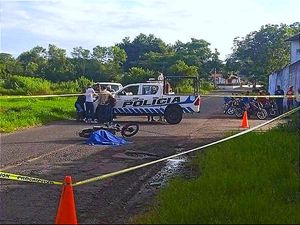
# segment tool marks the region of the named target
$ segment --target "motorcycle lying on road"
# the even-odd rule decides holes
[[[131,137],[138,133],[139,129],[139,124],[135,123],[128,123],[123,126],[119,125],[121,124],[113,123],[106,123],[101,126],[94,126],[91,128],[86,128],[79,132],[79,136],[85,138],[89,138],[93,132],[100,130],[106,130],[113,134],[114,136],[116,133],[120,133],[123,137]]]

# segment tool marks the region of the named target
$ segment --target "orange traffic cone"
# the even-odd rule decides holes
[[[242,122],[242,123],[241,127],[244,128],[249,128],[248,118],[247,115],[247,111],[244,111]]]
[[[56,217],[55,224],[77,224],[77,219],[75,205],[74,196],[73,191],[72,180],[71,176],[66,176],[64,182],[65,182],[63,188],[58,208]]]

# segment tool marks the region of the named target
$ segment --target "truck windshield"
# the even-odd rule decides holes
[[[142,91],[142,95],[153,95],[157,94],[158,90],[158,86],[156,85],[143,85]]]

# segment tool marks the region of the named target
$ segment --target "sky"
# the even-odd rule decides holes
[[[1,42],[0,51],[9,53],[16,57],[21,53],[38,45],[46,48],[50,44],[54,44],[70,53],[74,47],[82,46],[84,48],[91,50],[97,45],[109,47],[121,42],[123,38],[128,37],[132,40],[141,33],[147,34],[153,34],[168,44],[174,44],[177,40],[188,42],[192,38],[203,39],[210,43],[213,52],[216,47],[220,53],[220,57],[223,61],[232,51],[234,37],[244,37],[251,32],[259,30],[262,25],[283,23],[288,25],[300,21],[300,0],[30,0],[0,0]]]

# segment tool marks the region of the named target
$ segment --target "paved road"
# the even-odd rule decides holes
[[[126,168],[130,166],[139,164],[208,143],[219,138],[233,130],[239,130],[241,123],[240,119],[231,118],[222,114],[222,98],[207,97],[202,99],[201,113],[186,115],[181,123],[177,125],[171,125],[155,122],[146,122],[146,117],[120,117],[117,121],[137,121],[141,124],[139,133],[131,139],[132,143],[128,145],[116,147],[99,146],[97,147],[85,145],[83,141],[76,133],[88,125],[80,124],[75,121],[67,121],[55,122],[45,126],[28,129],[11,134],[1,136],[1,170],[9,172],[52,180],[62,181],[65,175],[72,175],[73,180],[77,181]],[[76,188],[75,193],[79,223],[123,223],[128,221],[129,217],[144,210],[147,201],[152,199],[155,189],[149,187],[149,180],[160,171],[165,164],[160,164],[124,175],[100,182]],[[0,223],[53,223],[60,194],[60,187],[28,184],[0,180],[1,184],[0,191]],[[138,152],[151,153],[152,157],[144,158],[135,156]],[[254,126],[262,121],[250,120],[250,126]]]

